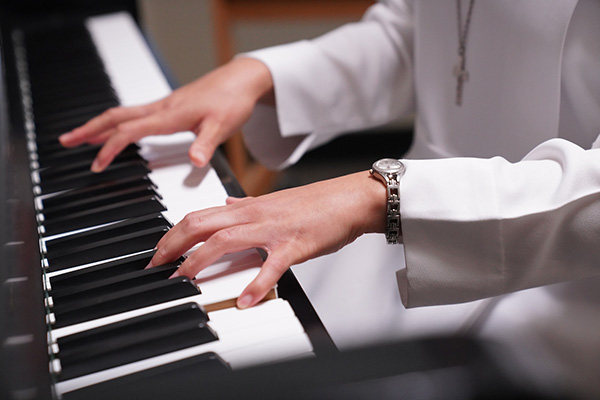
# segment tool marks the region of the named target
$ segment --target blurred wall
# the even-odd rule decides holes
[[[180,84],[184,84],[216,67],[215,49],[212,31],[213,25],[209,0],[138,0],[141,22],[147,32],[156,45],[173,74]],[[235,25],[233,30],[234,44],[237,51],[246,51],[259,48],[317,36],[349,21],[341,18],[311,21],[303,20],[241,22]]]

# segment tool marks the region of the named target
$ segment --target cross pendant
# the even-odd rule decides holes
[[[464,82],[468,81],[469,76],[468,72],[465,68],[465,59],[463,55],[459,55],[458,61],[454,68],[453,72],[457,79],[456,94],[456,104],[460,106],[462,103],[462,96],[463,86]]]

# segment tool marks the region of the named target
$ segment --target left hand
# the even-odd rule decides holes
[[[256,278],[249,284],[238,298],[237,305],[240,309],[250,307],[259,302],[277,282],[286,270],[293,265],[336,251],[367,232],[383,232],[385,227],[385,187],[365,171],[333,179],[272,193],[263,196],[229,201],[227,205],[190,213],[170,230],[157,244],[157,251],[148,266],[156,266],[175,260],[199,242],[205,242],[191,254],[174,275],[193,278],[202,270],[215,262],[225,254],[253,248],[262,248],[267,252],[267,258]]]
[[[127,145],[150,135],[160,135],[189,130],[195,133],[197,137],[189,148],[190,159],[196,166],[203,167],[208,163],[218,145],[230,138],[249,118],[257,102],[274,103],[273,83],[270,72],[266,65],[256,59],[239,57],[192,82],[177,89],[165,98],[149,104],[137,106],[112,108],[77,128],[60,136],[59,140],[64,147],[74,147],[84,143],[95,144],[104,143],[91,166],[93,172],[102,172]]]

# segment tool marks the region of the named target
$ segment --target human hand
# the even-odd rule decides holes
[[[156,252],[148,267],[160,265],[175,260],[199,242],[205,242],[190,255],[173,276],[187,276],[191,278],[226,254],[253,248],[262,248],[267,254],[267,258],[257,276],[238,297],[237,304],[238,308],[246,308],[254,305],[262,299],[290,266],[336,251],[366,232],[383,232],[385,228],[385,187],[365,171],[334,179],[272,193],[259,197],[230,200],[227,205],[190,213],[158,242]]]
[[[198,136],[188,150],[190,158],[195,165],[202,167],[208,163],[217,146],[234,134],[250,116],[254,106],[259,99],[272,94],[273,84],[269,70],[261,61],[248,58],[237,58],[229,63],[178,89],[164,99],[142,106],[112,108],[77,128],[60,136],[59,140],[64,147],[74,147],[84,143],[95,144],[104,143],[92,165],[92,171],[99,172],[105,169],[122,150],[130,144],[146,136],[168,134],[183,131],[192,131]]]

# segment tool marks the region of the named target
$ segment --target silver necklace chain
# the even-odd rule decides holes
[[[457,63],[454,67],[453,72],[457,80],[456,93],[456,104],[460,106],[462,104],[463,86],[466,81],[468,81],[469,75],[468,71],[466,69],[466,44],[468,32],[470,24],[474,2],[474,0],[470,0],[468,9],[464,24],[462,22],[461,0],[456,0],[458,37],[458,59]]]

